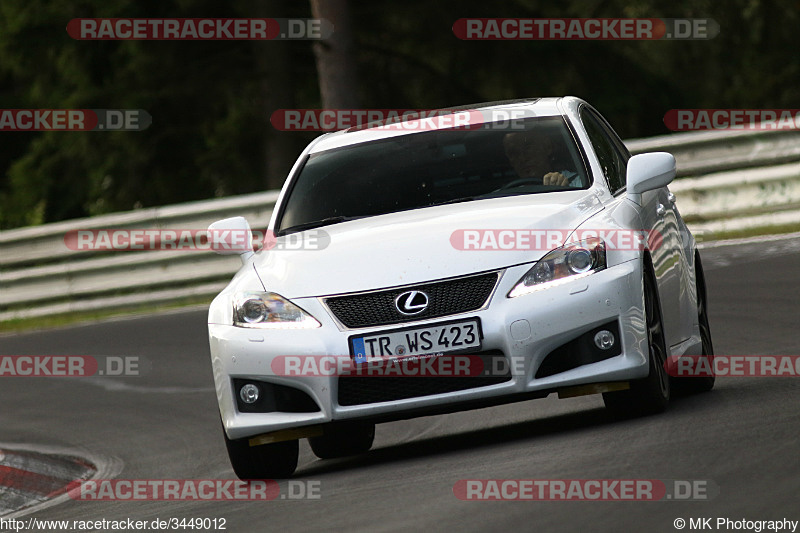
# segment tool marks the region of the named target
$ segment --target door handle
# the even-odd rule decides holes
[[[657,206],[656,211],[656,212],[659,217],[663,217],[666,212],[666,210],[665,206],[659,203]]]

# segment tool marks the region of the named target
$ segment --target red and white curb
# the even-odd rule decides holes
[[[0,443],[0,517],[13,518],[49,507],[68,499],[67,491],[70,483],[99,478],[108,478],[118,474],[121,469],[121,461],[98,457],[82,451],[55,447]]]

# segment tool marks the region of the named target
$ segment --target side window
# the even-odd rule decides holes
[[[582,108],[581,113],[581,118],[599,161],[605,177],[610,189],[613,194],[625,187],[627,162],[629,157],[626,148],[617,146],[618,141],[615,134],[605,125],[603,121],[593,114],[586,108]]]
[[[595,113],[589,113],[596,118],[601,127],[605,132],[607,136],[611,141],[619,158],[620,158],[621,168],[623,172],[623,182],[625,181],[624,177],[627,169],[627,163],[630,158],[630,154],[627,148],[610,126],[607,121]]]

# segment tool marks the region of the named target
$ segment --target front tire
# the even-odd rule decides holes
[[[243,480],[254,480],[284,478],[289,477],[296,469],[298,463],[299,443],[298,439],[250,447],[248,438],[232,440],[228,438],[223,429],[223,434],[231,465],[237,476]]]
[[[670,378],[666,370],[667,352],[660,302],[655,276],[652,266],[649,261],[644,265],[643,286],[649,360],[649,372],[648,377],[630,382],[630,389],[622,391],[603,393],[605,407],[614,414],[623,417],[639,416],[663,412],[670,400]]]
[[[711,369],[713,375],[698,377],[689,377],[673,378],[673,382],[676,390],[688,393],[697,393],[711,391],[715,383],[715,377],[713,374],[713,366],[714,352],[708,317],[707,300],[707,294],[704,273],[699,254],[696,252],[695,259],[698,322],[702,344],[702,356],[708,359],[708,364],[707,368]]]

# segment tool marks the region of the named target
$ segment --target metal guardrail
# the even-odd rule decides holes
[[[693,232],[706,240],[728,233],[784,226],[800,225],[800,130],[756,131],[710,131],[683,133],[626,141],[626,145],[633,154],[655,151],[670,151],[677,159],[678,179],[669,186],[678,199],[678,207]]]
[[[719,130],[681,133],[624,141],[632,154],[656,151],[666,151],[672,153],[678,162],[677,177],[698,176],[731,170],[764,167],[800,160],[800,130],[781,130],[767,131],[745,130],[738,131],[734,130],[725,131]]]
[[[161,251],[88,252],[71,250],[65,243],[65,236],[69,231],[99,229],[205,229],[212,221],[233,216],[245,216],[255,228],[266,226],[278,195],[277,190],[261,193],[133,211],[0,232],[0,321],[82,311],[107,310],[145,304],[176,302],[193,298],[211,298],[225,286],[240,265],[240,258],[199,251]],[[631,152],[670,151],[678,161],[678,179],[669,187],[678,197],[678,207],[694,232],[705,240],[717,233],[770,226],[800,224],[800,131],[711,131],[675,134],[625,142]]]
[[[220,256],[211,252],[195,251],[143,251],[91,252],[72,250],[65,244],[65,236],[71,231],[101,229],[206,229],[209,224],[219,219],[240,215],[248,218],[255,227],[266,226],[278,195],[277,190],[261,193],[161,207],[75,220],[0,232],[0,321],[44,315],[112,309],[146,304],[167,303],[201,297],[210,297],[223,288],[241,264],[237,256]]]

